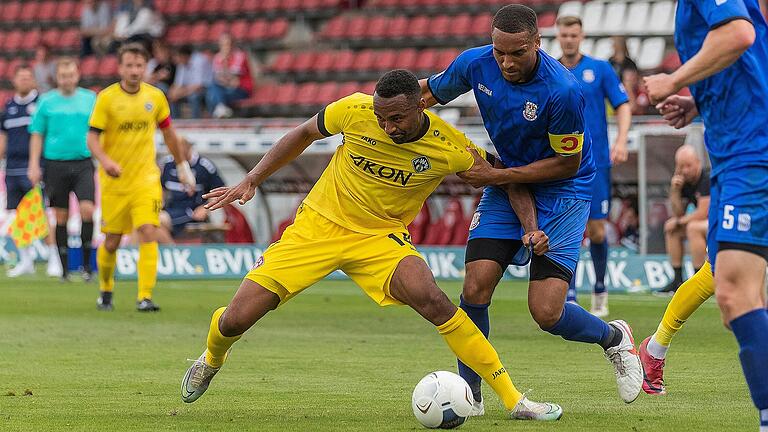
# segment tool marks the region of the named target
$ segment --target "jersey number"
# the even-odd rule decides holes
[[[579,142],[578,138],[571,136],[567,136],[562,139],[561,142],[563,144],[562,149],[563,150],[568,152],[576,150],[578,148]]]
[[[388,235],[389,238],[393,240],[400,246],[404,246],[407,244],[406,243],[412,246],[412,243],[410,234],[402,233],[403,240],[402,238],[402,240],[395,234],[393,233]]]
[[[723,215],[722,228],[729,230],[733,228],[735,223],[734,216],[732,213],[735,208],[733,205],[724,205]]]

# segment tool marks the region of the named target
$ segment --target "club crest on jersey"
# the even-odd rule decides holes
[[[252,270],[258,268],[264,264],[264,259],[263,255],[257,259],[252,268]]]
[[[470,231],[474,229],[479,225],[480,221],[481,214],[479,212],[475,212],[473,215],[469,228]]]
[[[412,160],[412,164],[414,169],[417,173],[423,172],[431,168],[430,160],[425,156],[421,156]]]
[[[595,81],[595,74],[593,70],[589,69],[585,69],[583,72],[582,77],[583,81],[587,83],[591,83]]]
[[[526,101],[524,110],[523,111],[523,115],[526,120],[531,121],[535,121],[537,118],[537,111],[538,107],[535,103],[528,101]]]
[[[144,106],[147,112],[151,112],[152,108],[153,108],[153,104],[150,102],[146,102]]]

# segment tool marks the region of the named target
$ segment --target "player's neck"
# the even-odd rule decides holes
[[[72,88],[74,89],[59,89],[60,94],[66,97],[72,96],[75,92],[76,88]]]
[[[425,112],[422,115],[422,121],[419,129],[417,133],[411,138],[403,143],[409,143],[417,141],[424,137],[429,129],[430,125],[430,121],[428,116]]]
[[[141,82],[140,82],[136,85],[132,85],[123,80],[120,81],[120,86],[123,91],[130,94],[134,94],[139,92],[141,84]]]
[[[568,56],[564,55],[560,60],[563,65],[570,69],[575,67],[580,62],[583,57],[583,55],[579,52],[578,52],[574,55]]]

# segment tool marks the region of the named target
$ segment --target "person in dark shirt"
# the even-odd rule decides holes
[[[628,96],[630,105],[633,113],[638,113],[637,93],[639,82],[639,69],[635,62],[630,58],[625,36],[614,36],[612,39],[614,52],[609,61],[614,71],[621,81],[624,86]]]
[[[706,241],[708,222],[708,213],[710,190],[710,176],[708,170],[703,169],[701,160],[695,149],[689,145],[684,145],[677,149],[675,157],[675,173],[671,179],[669,200],[673,215],[664,225],[666,249],[675,274],[673,280],[659,292],[666,293],[674,293],[683,282],[682,275],[683,241],[687,239],[690,247],[693,265],[696,271],[703,266],[706,259]],[[686,212],[687,207],[692,204],[696,209],[690,213]]]
[[[219,187],[224,186],[224,182],[219,175],[216,166],[208,159],[199,155],[185,139],[185,156],[188,161],[193,172],[197,183],[193,194],[186,192],[184,185],[179,181],[175,163],[170,155],[162,161],[161,181],[164,193],[164,210],[161,211],[160,243],[173,243],[173,238],[179,235],[190,222],[202,222],[208,220],[208,212],[203,206],[206,201],[202,198],[202,194]]]

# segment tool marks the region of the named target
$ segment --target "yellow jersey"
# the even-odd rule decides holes
[[[89,123],[90,127],[101,132],[101,142],[106,153],[110,158],[120,165],[122,171],[120,177],[115,178],[108,175],[99,167],[99,178],[101,190],[105,193],[116,194],[130,193],[138,189],[160,184],[160,173],[156,160],[155,133],[158,126],[162,128],[170,125],[170,108],[165,96],[158,88],[142,82],[139,89],[136,93],[127,93],[118,82],[98,93],[93,111]]]
[[[426,199],[446,176],[469,169],[475,161],[466,148],[475,147],[483,158],[487,153],[476,146],[461,132],[431,112],[425,111],[429,121],[429,127],[423,136],[412,142],[397,144],[380,128],[373,110],[373,96],[356,93],[330,104],[318,114],[318,129],[327,136],[343,133],[343,143],[336,150],[329,164],[304,201],[306,205],[337,224],[353,231],[368,234],[378,234],[404,230],[417,215]]]

